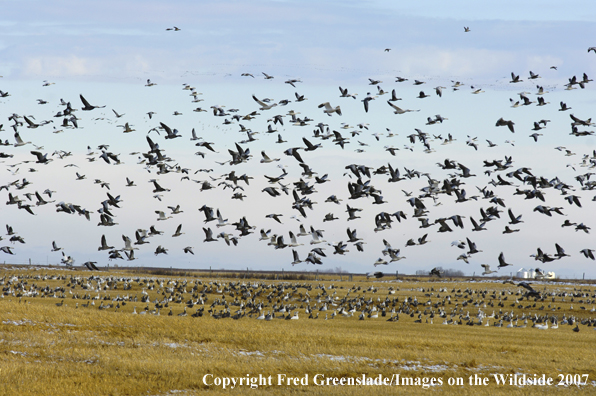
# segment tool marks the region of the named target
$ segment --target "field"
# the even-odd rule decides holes
[[[596,384],[595,349],[596,333],[593,326],[596,286],[590,284],[532,283],[541,297],[524,297],[526,290],[514,283],[440,279],[367,279],[363,277],[340,281],[339,276],[326,276],[318,280],[271,280],[228,278],[192,273],[171,276],[119,271],[93,273],[42,268],[30,269],[2,268],[0,310],[0,371],[3,394],[36,395],[191,395],[208,391],[239,394],[254,393],[250,385],[265,393],[374,394],[416,393],[477,394],[594,393]],[[332,386],[333,379],[378,380],[380,376],[394,381],[392,386]],[[551,386],[509,384],[509,374],[553,378]],[[277,312],[273,320],[256,320],[260,313],[273,312],[283,306],[287,312]],[[487,385],[470,385],[470,375],[478,381],[486,381]],[[494,376],[501,374],[508,384],[498,385]],[[243,384],[226,384],[222,381],[233,378]],[[460,378],[463,384],[449,385],[447,381]],[[298,311],[298,320],[277,319],[293,316]],[[565,324],[563,318],[577,320],[573,325]],[[554,328],[550,318],[557,318],[558,328]],[[396,314],[398,321],[387,321]]]

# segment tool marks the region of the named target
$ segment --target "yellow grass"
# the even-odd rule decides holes
[[[157,315],[133,315],[132,311],[154,310],[155,303],[140,302],[144,289],[152,300],[164,298],[159,282],[131,282],[131,290],[124,290],[121,280],[99,292],[100,300],[81,299],[86,295],[97,297],[98,291],[82,288],[92,274],[87,272],[4,270],[3,275],[5,295],[0,301],[0,372],[3,394],[34,395],[138,395],[197,394],[205,391],[241,394],[253,392],[248,385],[229,389],[205,384],[204,375],[211,384],[215,378],[272,376],[272,386],[259,386],[259,391],[272,394],[299,393],[338,394],[413,394],[433,392],[452,394],[479,394],[594,393],[596,381],[596,330],[582,324],[576,334],[569,325],[547,330],[523,328],[442,325],[443,319],[436,314],[432,324],[426,322],[428,315],[422,315],[422,323],[414,323],[418,317],[401,314],[398,322],[388,322],[385,318],[358,320],[359,310],[353,318],[337,315],[334,319],[324,320],[325,313],[320,311],[318,320],[307,319],[304,287],[292,290],[291,286],[309,286],[310,305],[315,306],[317,294],[325,299],[321,285],[325,285],[327,294],[342,299],[353,286],[362,288],[350,290],[350,298],[363,297],[374,301],[398,298],[398,308],[406,297],[417,298],[420,312],[438,309],[424,304],[430,299],[433,305],[449,295],[452,303],[444,307],[448,311],[469,301],[462,311],[475,319],[479,308],[489,314],[494,310],[519,314],[554,314],[587,318],[596,315],[591,311],[595,292],[593,286],[574,286],[587,297],[554,297],[542,302],[520,300],[521,310],[515,302],[521,288],[509,284],[424,281],[389,282],[355,279],[351,282],[327,279],[319,281],[268,281],[263,283],[286,286],[282,294],[269,289],[254,300],[266,303],[264,310],[269,312],[276,303],[296,305],[300,320],[256,320],[256,313],[238,319],[213,319],[208,311],[215,300],[225,298],[233,314],[239,307],[231,303],[243,301],[240,293],[224,288],[231,283],[261,283],[256,280],[189,278],[181,303],[171,302]],[[390,377],[394,374],[414,379],[431,378],[444,383],[426,390],[421,386],[316,386],[313,377]],[[559,374],[588,374],[588,386],[496,386],[493,374],[544,374],[559,383]],[[36,285],[38,290],[47,286],[53,290],[44,297],[13,294],[16,285],[8,283],[13,276],[28,277],[25,291]],[[200,279],[202,283],[194,297],[200,297],[205,286],[206,304],[187,309],[188,316],[178,317],[191,297],[193,284]],[[278,385],[278,374],[302,378],[308,375],[309,385]],[[144,279],[140,274],[101,272],[101,277]],[[488,386],[472,386],[467,382],[473,374],[490,379]],[[115,296],[137,296],[138,302],[128,302],[116,310]],[[548,284],[546,290],[574,292],[573,285]],[[503,308],[489,296],[493,291],[506,292],[502,297]],[[463,379],[464,386],[448,386],[449,377]],[[467,289],[490,292],[487,296],[463,293]],[[189,315],[204,306],[204,316],[196,318]],[[168,276],[146,278],[162,279],[167,289]],[[113,304],[112,308],[100,310],[99,305]],[[217,313],[225,307],[217,304],[212,311]],[[55,287],[64,287],[64,299],[60,290],[54,294]],[[98,287],[96,281],[89,281],[93,288]],[[396,289],[395,294],[389,294],[389,287]],[[270,303],[265,296],[274,294]],[[92,301],[96,305],[82,306]],[[166,316],[171,308],[173,316]]]

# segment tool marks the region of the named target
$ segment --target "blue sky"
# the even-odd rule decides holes
[[[257,237],[262,227],[287,238],[290,230],[297,234],[298,222],[324,229],[327,242],[346,241],[346,227],[355,228],[367,243],[360,253],[351,244],[347,255],[335,258],[329,245],[323,268],[371,272],[386,239],[408,259],[376,269],[410,273],[439,265],[479,274],[481,262],[496,267],[496,258],[501,250],[514,266],[499,271],[504,273],[538,266],[564,276],[595,275],[591,261],[578,254],[580,249],[593,248],[591,235],[560,226],[564,219],[595,225],[590,191],[582,191],[575,177],[590,170],[579,166],[583,155],[594,150],[594,137],[571,137],[569,112],[558,112],[559,102],[564,100],[582,120],[593,116],[594,84],[567,92],[564,85],[572,75],[596,75],[596,54],[586,52],[596,25],[588,2],[499,3],[498,7],[465,2],[423,2],[401,7],[393,2],[304,2],[282,1],[235,2],[87,2],[5,2],[0,22],[0,89],[12,95],[0,100],[2,114],[34,115],[37,121],[53,119],[62,98],[80,109],[79,93],[103,109],[76,113],[81,127],[54,134],[62,119],[36,129],[18,128],[24,140],[43,147],[42,152],[71,151],[73,156],[44,165],[19,163],[32,158],[32,146],[0,148],[15,157],[3,161],[7,168],[0,185],[24,177],[34,183],[18,195],[56,185],[56,200],[80,204],[95,212],[91,221],[55,212],[53,205],[36,208],[35,218],[11,205],[0,209],[0,216],[26,238],[26,245],[15,245],[16,262],[57,262],[62,255],[48,251],[53,239],[80,263],[89,260],[107,263],[107,254],[96,251],[102,233],[119,249],[123,234],[133,238],[135,230],[153,224],[170,234],[182,223],[183,237],[158,236],[136,252],[138,260],[119,264],[194,267],[291,269],[291,248],[275,250]],[[464,180],[468,195],[478,194],[476,187],[490,186],[524,221],[518,234],[502,235],[507,215],[487,224],[488,231],[471,232],[469,216],[479,218],[479,208],[489,206],[486,200],[454,203],[454,198],[441,194],[442,205],[430,209],[429,220],[459,214],[466,216],[464,229],[445,234],[419,228],[402,190],[416,193],[428,183],[423,178],[387,184],[385,174],[370,180],[389,203],[373,206],[370,199],[348,200],[346,166],[351,163],[417,169],[442,182],[450,173],[435,166],[447,157],[464,164],[479,176]],[[264,175],[280,175],[282,164],[288,172],[287,183],[301,178],[297,161],[282,154],[289,147],[303,146],[302,137],[310,138],[317,122],[323,122],[347,136],[352,130],[361,130],[343,150],[326,139],[322,149],[304,155],[305,161],[320,175],[328,173],[331,182],[317,186],[315,209],[303,220],[291,206],[291,197],[272,198],[260,191],[267,186]],[[191,180],[217,177],[234,169],[254,177],[244,202],[229,199],[229,190],[198,191],[198,184],[180,180],[181,174],[159,175],[137,163],[138,153],[149,149],[144,136],[161,121],[179,130],[183,138],[168,141],[151,131],[150,135],[179,165],[190,169],[213,168],[213,173],[190,174]],[[516,187],[488,185],[493,175],[484,175],[483,160],[502,159],[507,155],[515,158],[512,170],[525,165],[549,180],[557,176],[577,189],[571,193],[582,196],[583,208],[572,207],[553,188],[545,190],[549,206],[564,206],[566,216],[554,219],[531,211],[540,202],[513,195]],[[247,215],[258,234],[243,238],[235,249],[222,243],[203,243],[203,215],[197,210],[203,203],[218,209],[232,222]],[[257,119],[222,125],[222,117],[191,111],[198,106],[236,108],[243,115],[259,108],[251,97],[293,100],[292,104],[265,111]],[[107,191],[92,183],[95,178],[111,181],[111,194],[122,194],[124,208],[116,211],[118,227],[97,227],[97,210]],[[315,120],[305,127],[278,126],[288,144],[274,144],[278,134],[266,134],[267,119],[292,109]],[[240,124],[260,133],[250,147],[253,159],[235,167],[216,164],[230,159],[227,150],[247,136],[238,132]],[[361,100],[379,89],[367,79],[381,80],[380,87],[403,98],[396,105],[421,111],[394,116],[383,95],[370,102],[370,112],[364,112]],[[86,161],[87,147],[107,143],[126,163],[118,166]],[[445,138],[450,132],[457,140],[448,146],[432,140],[433,153],[424,153],[421,143],[411,144],[407,138],[416,129]],[[380,211],[406,211],[409,220],[375,234],[373,216]],[[454,259],[462,252],[450,243],[469,236],[484,251],[473,256],[468,265]],[[543,265],[529,257],[539,247],[552,255],[556,241],[573,257]],[[517,100],[523,91],[535,102],[537,83],[550,92],[544,96],[550,105],[511,108],[509,98]],[[202,159],[193,154],[197,149],[189,140],[191,128],[220,148]],[[153,198],[148,180],[156,177],[173,190],[160,202]],[[180,203],[185,213],[164,222],[156,222],[154,212]],[[529,137],[534,120],[551,119],[537,143]],[[325,101],[342,107],[343,116],[328,117],[316,106]],[[345,222],[345,203],[364,208],[362,219]],[[499,117],[515,120],[516,133],[493,126]],[[405,248],[405,242],[429,232],[430,244]],[[181,83],[194,85],[204,101],[193,103]],[[13,143],[11,123],[5,118],[0,138]],[[259,164],[261,150],[282,160],[273,164]],[[426,125],[426,119],[439,114],[449,119],[444,124]],[[310,237],[301,237],[300,259],[308,255]],[[358,99],[340,98],[338,86],[347,87]],[[152,254],[158,243],[171,249],[167,257]],[[282,225],[264,217],[273,211],[284,214]],[[138,182],[135,190],[123,186],[125,174]],[[324,202],[332,193],[343,199],[340,206]],[[124,135],[119,125],[129,122],[137,131]],[[568,157],[553,148],[562,144],[576,154]],[[322,223],[323,216],[331,211],[341,220]],[[511,71],[520,75],[524,83],[509,84]],[[471,137],[477,137],[478,152],[464,143]],[[394,158],[383,148],[390,145],[401,149]],[[182,247],[191,245],[199,255],[182,254]],[[436,86],[446,87],[441,99],[433,93]],[[75,171],[88,175],[86,180],[75,181]],[[454,80],[466,84],[457,91],[451,89]],[[300,79],[295,88],[283,82],[292,78]],[[528,80],[529,71],[540,74],[540,80]],[[296,91],[309,99],[294,103]],[[158,114],[151,121],[145,114],[151,110]],[[432,96],[417,99],[420,89]],[[395,76],[409,78],[405,83],[395,82]],[[420,86],[411,85],[414,78],[426,82]],[[473,96],[471,86],[486,92]],[[261,71],[276,77],[265,81]],[[47,99],[48,105],[38,105],[36,99]],[[145,88],[147,78],[158,84]],[[499,145],[489,149],[486,138]],[[111,109],[126,115],[117,119]],[[521,190],[529,187],[513,179]],[[387,137],[386,127],[398,136]],[[44,79],[55,84],[43,88]],[[369,130],[355,126],[367,122]],[[176,25],[181,31],[166,31]],[[352,127],[340,130],[344,122]]]

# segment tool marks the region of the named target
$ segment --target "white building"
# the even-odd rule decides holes
[[[540,269],[527,269],[522,268],[518,270],[516,277],[524,279],[555,279],[555,273],[551,271],[550,272],[546,272]]]

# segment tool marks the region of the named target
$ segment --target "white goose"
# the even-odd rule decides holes
[[[324,102],[318,106],[318,108],[322,108],[323,107],[326,109],[322,110],[329,116],[330,116],[334,113],[336,113],[341,116],[342,115],[340,106],[332,107],[329,102]]]

